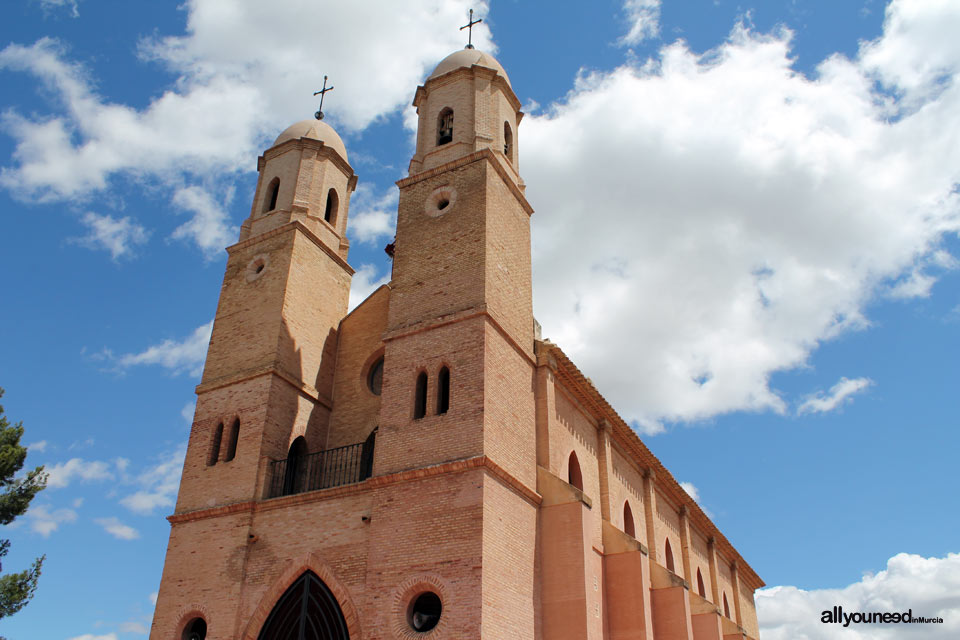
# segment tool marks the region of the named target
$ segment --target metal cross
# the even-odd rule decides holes
[[[315,114],[315,118],[318,120],[322,120],[324,116],[322,109],[323,100],[325,93],[335,88],[333,86],[327,87],[326,84],[328,76],[324,76],[323,86],[322,90],[313,93],[314,96],[321,95],[320,105],[317,112]]]
[[[460,27],[461,32],[465,28],[469,29],[468,34],[468,45],[466,45],[466,49],[474,49],[474,46],[472,44],[472,29],[473,25],[481,23],[482,19],[473,20],[473,9],[470,9],[469,14],[469,18],[468,25]]]

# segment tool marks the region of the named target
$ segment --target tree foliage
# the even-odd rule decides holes
[[[4,415],[4,408],[0,405],[0,524],[7,525],[17,517],[25,513],[35,495],[46,486],[47,477],[42,466],[36,468],[19,477],[14,477],[22,469],[27,453],[27,448],[19,444],[24,431],[22,423],[11,425]],[[45,556],[35,559],[30,568],[21,572],[0,576],[0,618],[12,615],[25,606],[35,592]],[[9,539],[0,539],[0,559],[9,552],[10,543]],[[0,387],[0,398],[4,392]]]

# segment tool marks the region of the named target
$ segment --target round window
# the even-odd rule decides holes
[[[452,186],[446,185],[433,190],[426,200],[424,206],[424,211],[428,216],[435,217],[441,216],[447,213],[452,209],[456,202],[457,196],[456,190]]]
[[[369,390],[375,395],[381,395],[382,385],[383,369],[384,361],[381,356],[371,367],[368,375],[367,382]]]
[[[423,592],[412,600],[408,613],[408,622],[413,630],[419,632],[424,632],[432,630],[438,623],[440,619],[442,611],[442,604],[438,594],[431,592]]]

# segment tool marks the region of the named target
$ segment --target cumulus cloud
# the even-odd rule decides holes
[[[363,243],[374,244],[381,241],[388,242],[395,235],[397,210],[399,195],[398,189],[392,187],[385,193],[379,196],[375,196],[371,188],[360,184],[351,200],[351,209],[348,221],[348,232],[351,238]]]
[[[649,38],[654,37],[659,34],[660,0],[624,0],[624,9],[629,25],[629,31],[621,39],[621,43],[625,45],[635,45]]]
[[[32,506],[26,514],[25,518],[31,530],[46,538],[59,528],[61,524],[74,522],[77,518],[77,514],[74,510],[65,508],[57,509],[51,509],[50,505],[42,504]]]
[[[881,640],[907,638],[938,640],[958,637],[960,630],[960,555],[952,552],[943,558],[927,558],[902,552],[890,559],[885,570],[864,576],[860,581],[840,589],[803,590],[790,586],[778,586],[757,591],[756,598],[761,637],[765,640]],[[914,617],[943,618],[943,624],[851,624],[845,628],[839,624],[825,624],[821,622],[821,612],[831,610],[835,606],[842,606],[845,612],[900,612],[911,610]]]
[[[141,488],[133,494],[128,495],[120,500],[121,504],[135,513],[144,514],[151,514],[157,508],[173,506],[179,485],[186,450],[186,446],[182,445],[176,449],[160,456],[159,461],[137,476],[135,481]]]
[[[108,215],[102,215],[92,212],[88,212],[82,217],[81,222],[89,230],[85,236],[72,239],[75,243],[91,249],[108,251],[114,261],[131,256],[135,246],[145,244],[149,237],[149,232],[142,226],[133,221],[128,217],[118,218]]]
[[[797,414],[818,413],[824,413],[829,412],[843,405],[851,396],[868,388],[873,384],[872,380],[864,378],[849,379],[843,376],[827,393],[817,392],[809,396],[797,408]]]
[[[73,458],[65,462],[46,466],[45,470],[48,475],[47,487],[53,489],[66,488],[75,478],[86,482],[108,480],[114,477],[109,464],[103,461],[87,460],[80,458]]]
[[[581,76],[566,100],[524,120],[522,166],[530,201],[539,212],[533,216],[534,304],[544,335],[563,347],[623,415],[651,433],[667,422],[694,421],[737,410],[786,412],[790,404],[770,383],[771,374],[807,365],[810,354],[823,342],[869,325],[865,305],[898,289],[898,296],[924,296],[937,273],[930,260],[943,250],[943,238],[960,230],[960,127],[955,115],[960,110],[959,51],[936,34],[960,31],[960,14],[955,3],[892,3],[881,38],[863,44],[858,58],[828,57],[810,78],[793,69],[790,32],[782,29],[766,35],[737,24],[724,44],[701,55],[679,42],[662,47],[654,59]],[[929,70],[901,62],[922,60],[927,51],[937,63]],[[924,276],[904,286],[916,269]],[[893,88],[878,89],[878,77]]]
[[[701,501],[697,487],[693,483],[687,482],[680,482],[679,484],[684,490],[701,508],[708,517],[713,518],[713,514],[708,510],[706,508]]]
[[[104,356],[114,362],[118,368],[122,370],[141,365],[159,365],[169,370],[175,375],[185,372],[192,376],[197,377],[201,375],[212,330],[213,320],[192,331],[194,332],[182,340],[167,339],[156,345],[151,346],[139,353],[124,354],[116,356],[108,350],[104,352]]]
[[[409,104],[416,86],[437,61],[463,44],[457,28],[472,7],[484,16],[488,5],[460,0],[410,0],[399,13],[395,4],[380,0],[363,3],[306,4],[298,0],[220,2],[216,0],[190,0],[184,4],[187,31],[177,35],[154,34],[138,46],[142,64],[160,65],[176,77],[170,88],[140,108],[111,101],[97,92],[93,71],[72,60],[65,44],[47,37],[30,44],[11,43],[0,52],[0,69],[30,74],[58,99],[50,113],[26,115],[14,107],[0,115],[0,126],[14,141],[13,163],[0,171],[0,185],[26,201],[55,202],[87,199],[119,179],[155,182],[174,192],[173,205],[194,215],[173,236],[192,241],[208,256],[236,237],[225,210],[226,204],[210,196],[210,184],[221,185],[252,169],[263,146],[291,122],[311,117],[317,106],[311,93],[319,76],[306,77],[319,63],[338,88],[328,100],[327,119],[348,135]],[[481,49],[495,51],[486,22],[474,28],[474,41]],[[361,82],[337,82],[337,78],[363,78]],[[76,4],[51,0],[55,4]]]
[[[374,265],[368,264],[362,264],[356,271],[352,279],[349,300],[349,309],[351,310],[366,299],[372,292],[390,280],[390,274],[386,273],[378,277],[377,269]]]
[[[95,519],[96,523],[103,527],[105,531],[117,539],[130,540],[136,539],[140,537],[139,532],[134,528],[121,522],[117,517],[110,517]]]
[[[187,424],[193,425],[192,424],[196,408],[196,401],[189,401],[181,410],[181,415]]]
[[[118,635],[114,632],[103,635],[85,634],[78,636],[73,637],[68,640],[118,640]]]
[[[45,440],[41,440],[27,445],[26,444],[28,451],[35,453],[40,453],[45,451],[49,443]]]

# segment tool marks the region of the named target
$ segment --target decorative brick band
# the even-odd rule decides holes
[[[262,233],[230,246],[225,250],[230,254],[273,237],[297,230],[301,232],[336,263],[352,276],[355,272],[353,268],[331,248],[327,245],[299,220],[293,220],[269,231]]]
[[[470,458],[452,461],[421,468],[403,471],[383,476],[376,476],[358,483],[327,489],[302,493],[261,501],[247,501],[172,515],[167,518],[171,524],[178,524],[243,512],[261,512],[366,492],[373,489],[416,480],[483,468],[509,488],[535,506],[542,502],[542,498],[539,494],[494,462],[487,456],[478,456]]]

